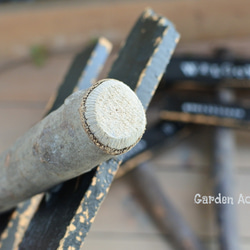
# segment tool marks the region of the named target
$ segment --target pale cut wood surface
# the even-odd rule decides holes
[[[145,129],[146,123],[145,113],[142,105],[135,93],[126,85],[119,81],[111,79],[106,79],[98,82],[85,91],[83,90],[76,92],[65,99],[64,104],[59,108],[43,119],[29,130],[6,151],[0,155],[0,212],[6,211],[14,207],[20,202],[25,200],[36,194],[44,191],[64,181],[71,179],[89,171],[99,164],[108,160],[114,155],[119,155],[126,152],[140,140]]]

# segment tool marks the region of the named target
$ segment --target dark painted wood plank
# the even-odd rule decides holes
[[[77,89],[83,90],[88,88],[96,81],[101,69],[102,69],[105,62],[107,58],[111,51],[112,45],[104,38],[100,38],[100,39],[92,43],[85,49],[77,55],[72,63],[68,72],[65,77],[63,82],[60,86],[57,93],[55,100],[53,102],[52,106],[48,108],[47,114],[55,110],[61,106],[66,98]]]
[[[167,88],[169,82],[173,82],[173,81],[177,83],[183,81],[192,81],[195,85],[209,87],[215,87],[219,85],[224,85],[223,81],[228,80],[234,80],[235,84],[233,85],[236,87],[242,87],[242,82],[245,83],[245,87],[249,87],[250,71],[250,61],[245,59],[237,58],[220,58],[216,53],[213,57],[195,56],[186,55],[178,56],[173,57],[169,66],[164,76],[164,82]]]
[[[63,104],[65,98],[71,94],[76,88],[87,89],[91,83],[96,81],[101,70],[111,51],[112,46],[105,38],[101,38],[86,47],[86,48],[75,57],[70,68],[58,90],[58,94],[51,105],[48,109],[47,113],[52,112]],[[20,204],[12,215],[7,227],[1,236],[0,247],[8,249],[13,249],[20,243],[25,232],[29,225],[30,221],[39,205],[41,198],[34,197],[29,200]],[[44,200],[48,201],[50,196],[54,197],[55,191],[59,189],[65,190],[65,188],[73,187],[76,182],[67,182],[64,187],[58,186],[45,196]],[[6,220],[7,214],[0,215],[0,221]],[[41,209],[42,209],[44,203],[41,203]],[[41,215],[47,216],[45,212]],[[57,215],[58,211],[53,212]],[[64,208],[68,208],[71,206],[67,206]],[[85,182],[86,185],[89,182]]]
[[[216,217],[219,230],[219,235],[218,237],[220,249],[224,249],[229,250],[239,249],[240,246],[237,221],[237,211],[233,202],[234,198],[235,186],[235,171],[233,162],[233,153],[235,149],[235,143],[233,131],[227,128],[217,127],[214,130],[213,143],[214,141],[213,154],[212,177],[213,188],[215,197],[221,195],[221,197],[227,197],[228,201],[220,203],[215,204],[216,213]],[[235,99],[235,95],[231,90],[221,89],[218,93],[219,98],[222,103],[229,104]]]
[[[157,16],[152,10],[146,10],[139,19],[128,37],[126,42],[117,59],[114,63],[110,73],[109,77],[115,78],[128,84],[136,92],[146,109],[157,87],[161,77],[166,67],[173,50],[179,37],[178,33],[173,28],[172,24],[162,17]],[[63,239],[61,241],[58,249],[68,249],[71,247],[78,249],[82,246],[93,221],[103,200],[107,194],[111,183],[115,175],[122,160],[123,156],[120,156],[107,162],[99,166],[96,172],[91,185],[82,200],[75,217],[71,220]],[[132,49],[135,44],[137,49]]]
[[[24,202],[19,204],[17,208],[15,209],[11,215],[9,222],[6,228],[1,235],[0,248],[1,249],[17,249],[18,245],[21,241],[30,221],[36,210],[43,196],[42,194],[35,196],[28,200]]]
[[[166,97],[166,107],[162,110],[160,115],[162,119],[170,121],[182,122],[189,123],[195,123],[204,125],[219,126],[249,130],[250,128],[250,110],[247,105],[243,105],[238,101],[228,104],[221,102],[218,98],[205,96],[200,97],[199,93],[195,95],[194,93],[187,95],[174,94]]]

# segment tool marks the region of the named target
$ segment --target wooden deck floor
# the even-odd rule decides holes
[[[150,161],[153,166],[160,184],[164,191],[195,232],[211,250],[218,249],[217,239],[218,231],[216,224],[213,206],[209,205],[198,205],[194,203],[194,194],[199,193],[206,195],[212,193],[212,185],[210,177],[210,171],[212,159],[212,128],[200,128],[185,139],[170,148],[166,148],[163,152]],[[47,103],[51,96],[55,92],[68,68],[74,55],[77,51],[75,49],[66,53],[59,53],[50,56],[43,67],[38,67],[26,59],[22,61],[19,51],[16,55],[10,48],[7,41],[1,48],[4,60],[0,61],[0,78],[0,152],[9,147],[13,142],[33,125],[42,118]],[[132,249],[141,250],[161,250],[172,249],[169,243],[160,233],[137,199],[134,191],[129,184],[128,178],[125,176],[114,181],[110,191],[99,212],[85,243],[84,249],[91,250],[101,249],[114,250]],[[192,33],[196,40],[198,33],[186,32],[180,18],[174,15],[177,12],[173,12],[173,17],[183,29],[185,42],[178,47],[177,52],[187,52],[209,54],[215,46],[226,46],[232,49],[239,55],[250,58],[249,40],[250,36],[246,31],[242,32],[236,27],[231,27],[238,32],[236,37],[227,38],[232,34],[228,31],[224,37],[216,33],[215,40],[206,43],[204,37],[198,37],[204,40],[193,44]],[[235,195],[236,199],[241,194],[250,196],[250,133],[242,131],[235,131],[236,148],[234,154],[235,178]],[[239,236],[242,250],[250,249],[250,205],[241,205],[236,205]],[[4,66],[9,55],[12,60],[16,57],[20,62]],[[209,28],[208,15],[205,15],[206,28],[210,35],[214,33]],[[173,11],[177,9],[181,1],[177,1],[169,5]],[[143,4],[141,0],[133,16],[139,15],[139,11],[135,13]],[[190,3],[190,10],[194,10],[194,1],[182,1]],[[4,19],[0,18],[0,28],[4,27]],[[74,30],[74,36],[82,30]],[[204,15],[203,10],[196,15],[199,20],[199,13]],[[244,18],[250,17],[243,11]],[[14,32],[17,37],[13,35],[15,39],[21,34]],[[34,41],[29,40],[27,47]],[[59,44],[62,52],[64,45]],[[239,2],[230,0],[230,4]],[[85,41],[81,35],[80,42]],[[73,12],[72,8],[69,13],[73,16]],[[189,24],[194,25],[197,19]],[[108,21],[104,25],[112,25]],[[6,17],[11,22],[6,11]],[[115,40],[120,39],[120,37],[115,36]],[[219,30],[223,28],[220,23]],[[20,18],[25,24],[25,19]],[[107,34],[112,38],[112,33]],[[185,34],[191,35],[185,38]],[[241,12],[237,12],[238,17]],[[215,17],[220,17],[214,13]],[[4,33],[3,28],[0,33]],[[12,53],[8,52],[7,47]]]

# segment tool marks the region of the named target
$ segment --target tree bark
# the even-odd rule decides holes
[[[109,79],[100,81],[85,92],[81,91],[77,92],[66,99],[63,105],[29,130],[25,135],[18,139],[14,145],[0,156],[0,212],[6,211],[18,203],[63,181],[70,179],[90,170],[94,167],[116,155],[127,152],[130,149],[139,141],[145,129],[146,120],[143,108],[139,100],[133,91],[124,84],[118,81]]]

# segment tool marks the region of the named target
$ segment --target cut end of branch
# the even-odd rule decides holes
[[[84,129],[92,141],[100,148],[107,153],[112,155],[116,155],[124,153],[131,149],[141,138],[145,130],[146,120],[144,109],[140,101],[134,92],[126,85],[118,80],[110,79],[105,79],[98,82],[89,89],[84,96],[80,111]]]

